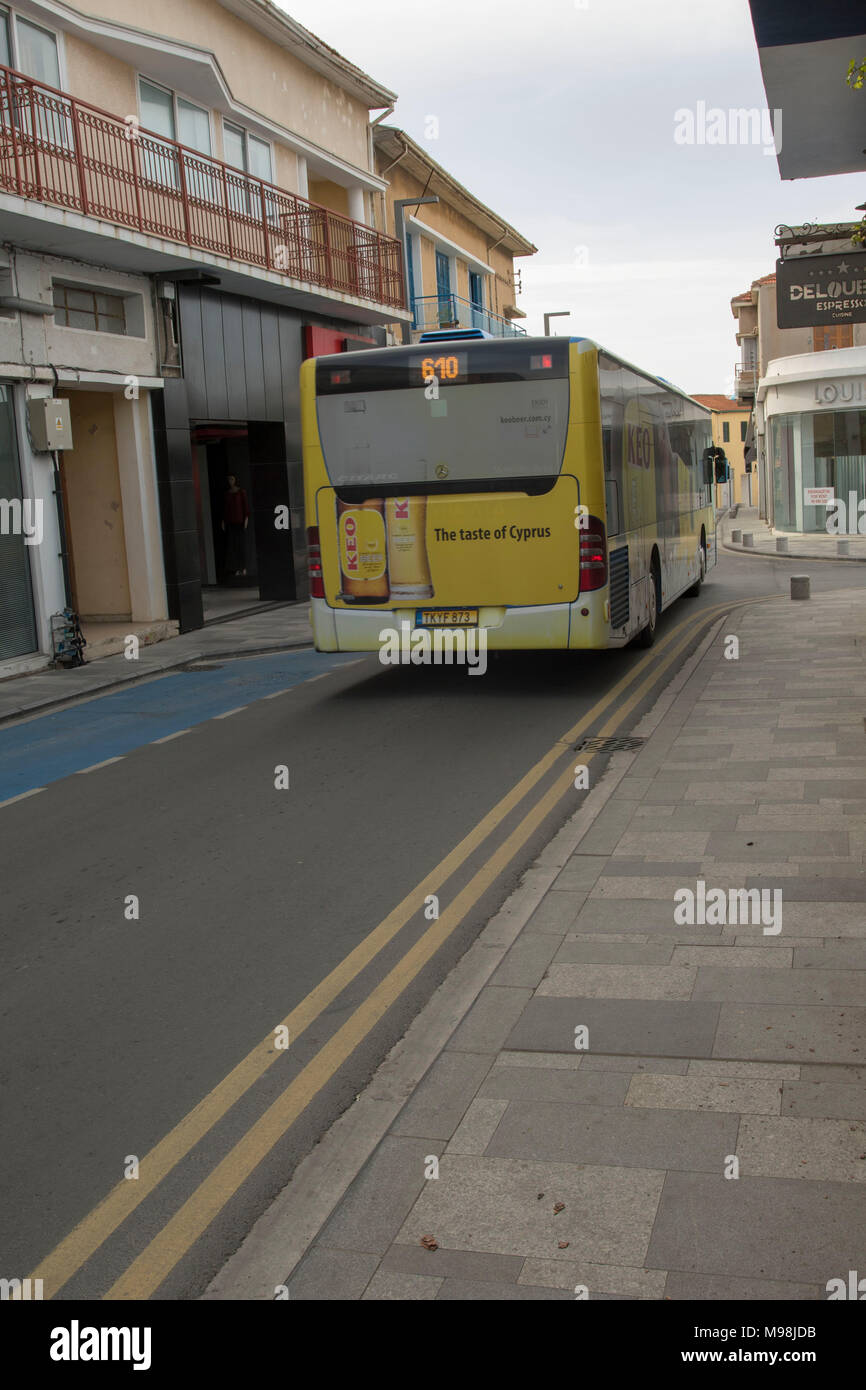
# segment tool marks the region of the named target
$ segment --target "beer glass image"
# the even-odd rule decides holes
[[[426,522],[427,498],[423,496],[387,497],[386,502],[390,590],[391,598],[413,600],[431,598],[433,594],[426,543]]]
[[[363,603],[386,601],[389,595],[384,506],[382,498],[370,498],[357,505],[337,501],[337,509],[341,574],[341,590],[339,597],[347,601]]]

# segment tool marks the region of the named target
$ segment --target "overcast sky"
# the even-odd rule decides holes
[[[731,392],[737,349],[729,299],[775,267],[774,227],[779,223],[854,220],[866,194],[866,177],[855,175],[782,182],[773,150],[763,143],[737,143],[726,120],[727,144],[686,144],[674,139],[690,134],[684,112],[692,112],[697,136],[699,109],[766,108],[748,0],[419,0],[283,0],[288,13],[400,96],[390,123],[401,126],[445,168],[538,247],[537,255],[519,259],[528,331],[541,332],[544,311],[570,310],[570,318],[553,321],[554,331],[591,336],[627,358],[693,392]],[[430,116],[438,119],[438,139],[424,136]]]

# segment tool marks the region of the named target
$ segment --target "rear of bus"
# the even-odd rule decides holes
[[[528,649],[607,646],[607,565],[597,355],[594,344],[560,339],[459,339],[335,355],[306,361],[301,370],[306,522],[309,547],[312,621],[317,650],[376,651],[384,628],[461,626],[483,628],[489,649]],[[587,520],[578,527],[579,507]]]

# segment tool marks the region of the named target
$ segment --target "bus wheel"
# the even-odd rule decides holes
[[[655,640],[659,607],[660,579],[659,565],[657,557],[653,556],[651,568],[649,594],[649,617],[647,625],[638,636],[638,642],[641,647],[647,648],[652,646]]]
[[[705,577],[707,568],[706,550],[704,538],[702,538],[698,554],[699,562],[699,573],[698,578],[694,584],[686,591],[686,596],[691,597],[698,597],[701,591],[702,583]]]

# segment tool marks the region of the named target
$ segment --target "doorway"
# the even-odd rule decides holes
[[[290,600],[296,598],[291,532],[277,529],[275,522],[278,508],[288,514],[289,495],[284,426],[281,422],[235,422],[201,421],[191,425],[193,474],[204,619],[206,623],[255,609],[259,603]]]

